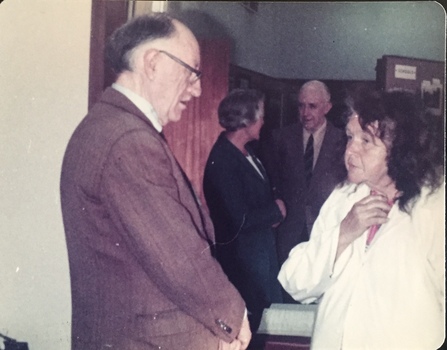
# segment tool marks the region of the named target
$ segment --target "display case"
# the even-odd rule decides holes
[[[428,110],[435,116],[445,116],[445,91],[444,86],[445,66],[445,62],[398,56],[385,55],[377,60],[376,73],[376,80],[378,88],[388,91],[396,90],[406,90],[419,94]]]

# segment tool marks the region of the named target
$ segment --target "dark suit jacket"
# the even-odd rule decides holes
[[[119,92],[110,87],[77,128],[69,143],[64,157],[61,180],[61,201],[69,258],[72,294],[72,349],[117,349],[124,350],[162,348],[167,349],[218,349],[218,338],[230,342],[238,334],[245,310],[243,299],[227,278],[219,264],[211,255],[207,239],[214,239],[212,224],[209,218],[200,211],[176,161],[168,146],[141,111]]]
[[[281,289],[276,277],[279,271],[275,246],[274,232],[271,226],[282,219],[281,213],[274,200],[267,174],[264,173],[264,178],[258,173],[246,158],[222,133],[212,148],[206,164],[203,183],[204,193],[216,233],[216,246],[217,258],[230,279],[240,291],[246,302],[248,310],[258,314],[262,313],[263,308],[268,307],[273,302],[281,302]],[[265,171],[261,165],[261,171]]]
[[[327,128],[317,161],[313,170],[312,178],[309,186],[306,185],[304,171],[303,127],[297,123],[273,131],[271,137],[263,146],[263,159],[275,191],[276,196],[284,200],[287,210],[287,216],[285,220],[278,228],[277,240],[278,254],[281,264],[285,261],[290,250],[296,245],[307,240],[322,205],[337,184],[344,179],[346,173],[343,161],[343,156],[346,142],[345,133],[341,130],[334,127],[331,123],[327,121]]]

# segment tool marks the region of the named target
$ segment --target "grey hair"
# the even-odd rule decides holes
[[[133,67],[131,61],[133,52],[143,44],[161,38],[169,38],[173,36],[176,30],[173,22],[173,18],[163,13],[152,15],[144,15],[136,17],[123,25],[113,32],[106,42],[105,54],[106,60],[114,72],[118,74],[126,70],[131,71]]]
[[[220,102],[218,109],[219,124],[228,131],[235,131],[246,127],[256,122],[259,118],[259,105],[261,101],[264,101],[264,94],[260,91],[253,89],[234,89]]]

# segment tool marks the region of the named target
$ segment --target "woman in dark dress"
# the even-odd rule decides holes
[[[218,138],[211,151],[205,168],[204,179],[204,193],[216,233],[216,256],[230,280],[238,289],[246,302],[251,326],[253,332],[257,331],[264,307],[268,308],[270,304],[282,302],[281,288],[277,278],[279,269],[275,245],[274,229],[284,219],[286,212],[283,201],[273,198],[269,181],[262,165],[248,145],[251,141],[258,140],[264,117],[264,96],[258,90],[232,90],[221,102],[218,109],[219,123],[225,129]]]

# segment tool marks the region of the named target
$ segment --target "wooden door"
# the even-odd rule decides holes
[[[104,63],[104,55],[106,38],[117,28],[126,22],[128,18],[128,1],[92,0],[92,6],[91,29],[90,56],[89,83],[89,88],[88,105],[89,109],[99,100],[105,88],[111,85],[115,79],[115,75],[111,69]]]
[[[201,80],[202,92],[201,97],[191,100],[180,121],[168,124],[163,130],[174,154],[190,180],[201,201],[205,204],[202,185],[204,168],[210,151],[219,134],[223,130],[218,123],[217,109],[220,102],[228,92],[230,49],[230,43],[225,40],[200,40],[202,68],[203,74]]]

